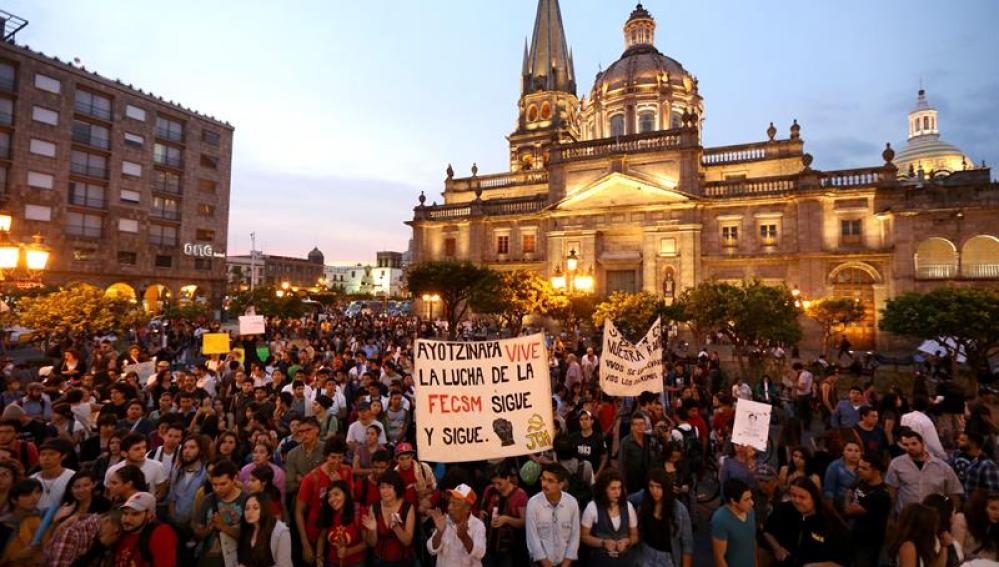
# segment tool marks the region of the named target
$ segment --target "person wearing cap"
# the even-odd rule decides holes
[[[178,558],[176,552],[178,535],[170,525],[155,520],[156,498],[148,492],[136,492],[121,506],[121,526],[123,532],[115,547],[116,565],[128,565],[136,567],[176,567]],[[144,538],[147,549],[140,549],[140,542]],[[148,527],[148,538],[141,537]]]
[[[426,463],[421,462],[416,459],[416,451],[412,445],[404,442],[397,445],[395,450],[397,463],[396,470],[402,478],[405,484],[405,500],[418,509],[421,514],[425,514],[430,508],[436,505],[438,499],[436,478],[431,467]]]
[[[75,471],[63,467],[63,461],[72,448],[67,442],[61,439],[50,439],[43,444],[39,450],[39,464],[40,470],[30,477],[38,480],[42,486],[42,495],[39,501],[38,508],[44,514],[49,508],[60,505],[67,486]]]
[[[486,550],[486,536],[484,523],[471,514],[471,509],[476,501],[476,493],[467,484],[461,484],[447,492],[448,500],[446,516],[436,509],[431,509],[429,514],[433,521],[435,529],[427,544],[427,548],[430,554],[438,558],[438,564],[450,567],[481,567]]]

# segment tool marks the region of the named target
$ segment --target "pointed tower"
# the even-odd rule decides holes
[[[546,167],[549,147],[553,144],[578,140],[576,112],[579,104],[576,93],[576,82],[571,51],[568,47],[559,6],[558,0],[539,0],[531,42],[525,44],[522,68],[522,90],[518,108],[519,112],[516,130],[509,136],[511,171],[539,170]]]

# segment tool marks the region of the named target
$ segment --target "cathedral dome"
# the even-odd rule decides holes
[[[670,129],[679,127],[684,113],[691,112],[703,117],[703,103],[697,92],[697,81],[678,61],[663,54],[654,46],[656,25],[650,13],[640,3],[624,25],[625,50],[621,57],[598,75],[588,99],[583,102],[583,131],[586,138],[591,139]]]
[[[973,168],[973,161],[957,147],[941,139],[938,124],[937,111],[928,104],[924,90],[919,90],[916,107],[909,115],[909,136],[907,144],[895,155],[894,162],[901,176],[907,176],[922,170],[926,173],[952,172]]]

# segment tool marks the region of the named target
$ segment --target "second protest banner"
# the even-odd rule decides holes
[[[638,396],[647,391],[655,393],[663,392],[664,388],[662,376],[662,348],[660,319],[656,321],[643,339],[636,345],[624,338],[610,319],[605,319],[603,338],[603,346],[600,363],[600,382],[601,390],[608,395],[625,397]]]
[[[417,445],[419,459],[434,462],[458,462],[502,458],[536,453],[552,448],[554,428],[547,355],[543,334],[481,342],[450,342],[418,339],[414,348]]]

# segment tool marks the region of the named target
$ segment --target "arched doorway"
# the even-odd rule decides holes
[[[847,325],[844,331],[854,350],[869,350],[874,348],[876,337],[875,299],[874,286],[877,282],[873,268],[848,265],[834,270],[830,277],[832,286],[832,293],[834,297],[847,297],[859,302],[863,307],[864,315],[861,320]]]
[[[962,275],[968,278],[999,279],[999,239],[990,235],[978,235],[968,240],[963,246],[961,259]]]
[[[105,296],[112,298],[121,298],[126,299],[133,303],[137,303],[137,295],[135,289],[129,284],[122,282],[117,282],[108,287],[105,291]]]
[[[148,313],[155,314],[161,314],[172,297],[172,292],[165,285],[159,284],[152,284],[147,287],[143,296],[143,306]]]
[[[187,285],[180,288],[177,299],[180,304],[193,302],[199,304],[203,304],[207,303],[207,298],[203,290],[199,286],[193,285]]]

